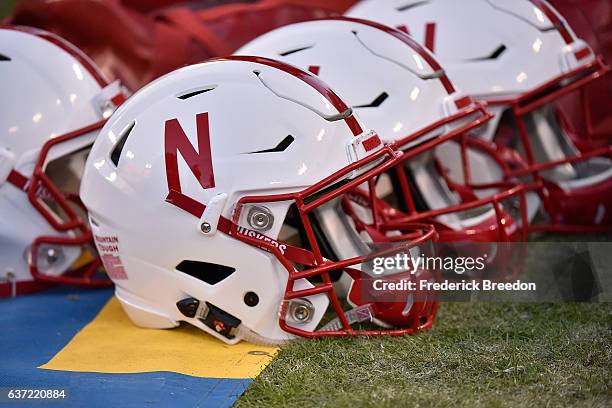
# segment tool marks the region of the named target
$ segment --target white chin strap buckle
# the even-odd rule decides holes
[[[15,154],[8,149],[4,147],[0,147],[0,186],[4,184],[4,183],[8,178],[15,165]]]

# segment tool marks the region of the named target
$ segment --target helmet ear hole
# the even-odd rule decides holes
[[[250,307],[256,307],[259,302],[259,297],[255,292],[249,291],[244,295],[244,299],[243,299],[245,304]]]
[[[223,265],[198,261],[184,260],[175,267],[177,271],[184,273],[202,281],[210,285],[214,285],[222,281],[232,275],[236,270],[235,268]]]

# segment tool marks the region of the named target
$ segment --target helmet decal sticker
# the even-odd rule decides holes
[[[102,262],[107,273],[111,278],[116,280],[119,279],[123,280],[128,278],[119,255],[119,241],[117,236],[106,236],[94,234],[94,241],[96,242],[96,246],[99,251]]]
[[[166,174],[169,191],[182,192],[181,187],[178,166],[178,160],[177,153],[179,152],[188,165],[192,173],[197,179],[203,189],[213,188],[215,185],[212,162],[209,131],[208,112],[196,114],[196,120],[198,143],[198,152],[190,142],[179,122],[177,118],[166,121],[165,126],[165,148]]]

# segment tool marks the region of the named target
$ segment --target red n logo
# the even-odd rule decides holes
[[[208,117],[208,113],[201,113],[196,115],[196,119],[198,146],[198,151],[195,150],[177,119],[172,119],[165,122],[165,158],[167,182],[169,191],[182,193],[178,165],[178,151],[204,190],[215,186],[212,163]]]

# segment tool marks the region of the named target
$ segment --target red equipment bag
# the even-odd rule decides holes
[[[584,98],[591,110],[591,116],[590,121],[582,112],[581,96],[577,94],[567,95],[558,105],[561,111],[575,129],[573,137],[576,144],[583,151],[590,148],[606,146],[612,143],[612,75],[608,74],[602,78],[588,85],[585,90]],[[612,63],[612,2],[608,0],[549,0],[554,7],[561,13],[578,36],[583,39],[592,47],[596,54],[601,54],[608,65]]]
[[[203,0],[195,1],[165,0],[22,0],[18,3],[14,15],[6,21],[12,24],[35,26],[55,33],[76,45],[92,58],[111,79],[119,78],[130,90],[136,90],[152,80],[179,67],[200,62],[210,57],[230,54],[244,44],[266,32],[284,25],[328,16],[341,14],[357,0],[265,0],[253,1]]]

